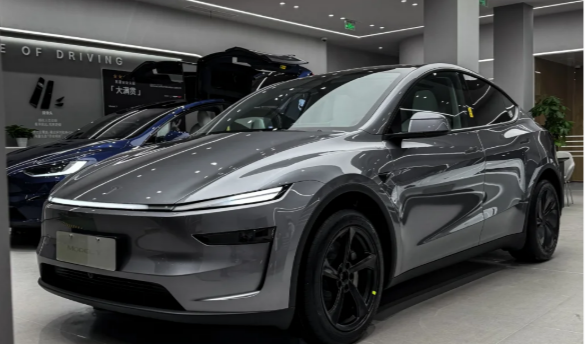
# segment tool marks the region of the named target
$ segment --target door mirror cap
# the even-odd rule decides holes
[[[408,132],[405,132],[386,135],[386,138],[413,138],[430,137],[441,136],[449,133],[451,129],[448,119],[442,114],[434,112],[422,111],[414,114],[409,121]]]

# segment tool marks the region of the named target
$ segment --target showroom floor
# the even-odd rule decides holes
[[[516,263],[506,253],[501,251],[430,274],[396,287],[385,293],[381,309],[369,334],[362,343],[381,344],[385,343],[410,344],[422,343],[509,344],[531,343],[536,344],[562,344],[583,343],[583,184],[575,184],[575,204],[564,209],[560,242],[554,259],[541,265],[525,265]],[[232,328],[175,324],[104,312],[94,312],[92,308],[63,299],[46,292],[37,285],[38,273],[33,245],[14,246],[12,252],[14,312],[16,344],[97,343],[130,343],[134,344],[155,343],[175,344],[182,343],[249,343],[262,344],[303,343],[286,332],[268,328]]]

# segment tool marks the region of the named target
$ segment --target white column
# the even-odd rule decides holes
[[[478,0],[426,0],[424,7],[424,63],[448,63],[455,64],[474,71],[479,72],[479,13],[480,7]]]
[[[534,70],[533,41],[533,7],[524,3],[513,4],[495,8],[494,25],[494,82],[506,91],[521,107],[528,111],[534,106]]]
[[[2,57],[0,54],[0,170],[4,176],[0,180],[0,343],[5,344],[13,344],[13,325],[12,308],[11,285],[10,244],[8,217],[8,196],[5,171],[6,171],[6,147],[5,129],[5,114],[3,83]]]

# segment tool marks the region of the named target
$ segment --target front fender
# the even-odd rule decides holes
[[[307,207],[304,217],[308,219],[306,223],[295,254],[294,262],[291,280],[290,299],[290,305],[296,305],[297,290],[300,282],[299,275],[308,242],[315,233],[320,216],[333,201],[344,194],[352,192],[357,192],[367,196],[373,200],[384,217],[390,235],[392,248],[391,263],[386,268],[387,280],[385,285],[388,285],[395,273],[397,267],[400,262],[402,248],[395,231],[396,223],[391,214],[396,213],[390,200],[387,194],[376,182],[377,178],[371,179],[359,174],[349,174],[337,177],[324,184],[313,196],[309,203],[311,206]]]

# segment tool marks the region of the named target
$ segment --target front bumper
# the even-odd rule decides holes
[[[45,207],[42,237],[38,249],[38,257],[41,273],[40,285],[55,294],[90,305],[119,312],[184,322],[270,325],[286,327],[291,318],[294,306],[290,302],[292,273],[298,245],[307,221],[318,203],[313,196],[324,185],[317,182],[302,182],[293,185],[283,198],[274,202],[223,209],[180,213],[128,211],[81,208],[51,204]],[[117,271],[109,271],[56,261],[56,231],[74,232],[82,234],[113,237],[117,238]],[[193,238],[193,234],[206,234],[255,229],[276,227],[273,242],[249,245],[229,245],[207,246]],[[131,287],[133,295],[118,298],[119,292],[103,293],[98,292],[114,284],[122,288]],[[154,302],[156,297],[147,290],[157,290],[170,296],[174,302],[162,303]],[[59,272],[59,279],[51,278],[47,271]],[[97,288],[86,288],[96,284],[96,276],[99,281]]]
[[[34,178],[21,174],[15,176],[13,175],[8,177],[9,198],[9,207],[10,227],[14,229],[39,229],[41,226],[41,221],[43,205],[47,199],[52,188],[62,179],[62,177],[54,178]]]
[[[248,313],[243,312],[239,313],[203,313],[199,312],[171,311],[153,308],[134,306],[122,303],[118,303],[90,297],[60,289],[46,283],[39,279],[39,285],[47,291],[59,296],[81,303],[98,308],[115,312],[144,317],[174,322],[217,325],[268,326],[274,326],[283,329],[287,329],[292,321],[295,313],[295,309],[291,308],[275,311]]]

